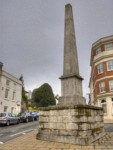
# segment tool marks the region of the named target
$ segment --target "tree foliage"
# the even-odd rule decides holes
[[[46,107],[50,105],[55,105],[56,103],[53,92],[51,87],[48,83],[44,83],[43,85],[38,88],[33,90],[32,97],[33,101],[40,107]]]
[[[26,95],[26,90],[25,92],[24,84],[23,75],[21,75],[19,79],[20,80],[22,81],[22,103],[24,101],[26,103],[26,107],[28,104],[28,99]]]

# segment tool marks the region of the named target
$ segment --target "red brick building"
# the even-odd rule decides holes
[[[112,36],[104,37],[100,39],[94,43],[92,44],[91,57],[90,64],[91,68],[91,72],[90,83],[89,83],[91,99],[90,101],[91,105],[102,106],[104,109],[104,119],[109,120],[113,120],[113,34]]]

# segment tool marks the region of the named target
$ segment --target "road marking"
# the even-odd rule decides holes
[[[4,143],[0,141],[0,144],[4,144]]]
[[[9,136],[11,137],[21,134],[25,134],[23,135],[27,134],[24,132],[28,132],[33,130],[35,129],[28,129],[30,130],[26,130],[15,134]]]

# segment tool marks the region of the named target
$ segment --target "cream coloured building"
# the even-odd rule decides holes
[[[103,107],[104,111],[104,120],[107,121],[113,121],[113,35],[105,37],[104,37],[95,42],[92,46],[91,57],[90,66],[91,64],[91,72],[90,83],[89,83],[91,99],[90,104],[93,105]]]
[[[3,67],[3,65],[0,61],[0,112],[10,112],[14,114],[18,114],[21,110],[21,104],[22,88],[22,82],[18,79],[12,75],[8,73],[2,69]]]

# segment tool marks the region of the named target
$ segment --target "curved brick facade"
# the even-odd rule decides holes
[[[91,67],[91,74],[89,86],[90,88],[91,101],[90,102],[92,105],[101,106],[104,108],[104,118],[107,120],[113,120],[113,36],[109,36],[100,39],[94,43],[92,44],[91,55],[90,63]]]

